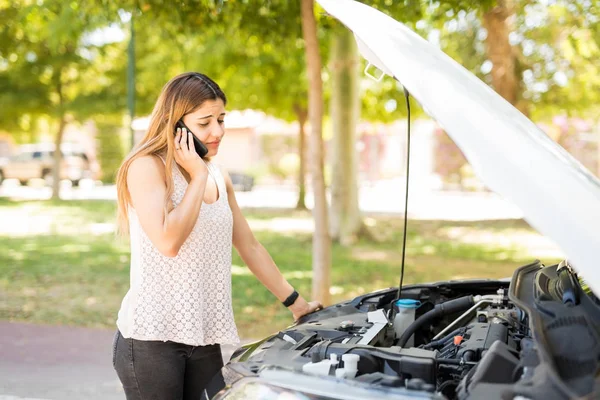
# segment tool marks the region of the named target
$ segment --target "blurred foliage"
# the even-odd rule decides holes
[[[80,121],[101,116],[120,117],[125,111],[128,30],[131,18],[135,21],[137,78],[136,83],[136,116],[149,114],[159,92],[168,79],[183,71],[199,70],[213,77],[228,94],[230,108],[255,108],[288,121],[297,119],[298,110],[306,110],[307,88],[299,3],[282,0],[174,0],[133,0],[86,2],[47,0],[42,2],[0,0],[0,104],[0,129],[8,132],[19,141],[35,138],[41,120],[47,120],[52,130],[61,115]],[[557,0],[549,3],[536,0],[514,1],[515,16],[510,22],[513,29],[510,38],[517,55],[522,92],[534,120],[548,119],[555,114],[597,118],[600,90],[600,12],[597,2],[586,0]],[[442,49],[485,82],[491,84],[485,45],[486,32],[481,23],[482,14],[497,4],[496,0],[482,2],[417,0],[363,0],[368,4],[399,20]],[[377,83],[361,74],[362,120],[387,122],[406,116],[401,84],[390,78]],[[328,62],[331,31],[337,22],[317,6],[326,104],[330,95]],[[412,107],[415,116],[422,112],[420,107]]]
[[[439,175],[443,179],[445,183],[461,185],[461,170],[464,165],[467,164],[467,160],[453,140],[440,128],[435,129],[435,145],[434,172]]]
[[[517,69],[522,88],[521,98],[526,102],[531,117],[535,120],[550,119],[553,115],[566,113],[570,115],[584,117],[595,116],[598,110],[600,87],[600,10],[598,2],[585,0],[557,0],[549,3],[535,0],[514,1],[514,16],[509,22],[512,28],[510,40],[517,58]],[[417,31],[440,45],[443,50],[485,82],[491,84],[490,67],[486,53],[485,40],[488,33],[481,25],[481,13],[496,3],[490,0],[486,4],[455,1],[440,3],[430,2],[424,19],[417,23]]]
[[[260,135],[260,147],[262,150],[261,158],[266,165],[268,172],[278,178],[284,180],[292,177],[296,177],[295,173],[297,170],[298,165],[291,165],[289,159],[285,160],[290,155],[297,155],[297,146],[298,138],[295,136],[269,135]]]
[[[49,115],[57,111],[55,90],[57,75],[65,75],[67,97],[78,100],[64,107],[77,118],[84,118],[99,112],[124,112],[126,58],[124,56],[129,18],[133,15],[136,27],[137,95],[137,116],[149,113],[160,89],[171,76],[186,70],[200,70],[216,78],[230,95],[232,107],[260,109],[287,120],[295,119],[293,105],[306,106],[306,79],[298,2],[250,0],[218,0],[166,1],[160,0],[81,2],[47,1],[36,3],[3,0],[0,4],[0,20],[4,28],[0,34],[0,83],[4,90],[0,94],[4,106],[0,114],[0,126],[14,131],[23,116]],[[598,56],[598,6],[595,2],[558,0],[548,5],[532,0],[516,2],[514,44],[521,49],[527,83],[526,94],[537,112],[548,106],[552,111],[575,105],[592,105],[596,104]],[[496,3],[492,0],[474,3],[460,0],[442,2],[419,0],[396,2],[388,0],[364,0],[367,4],[379,9],[433,40],[437,37],[444,50],[484,80],[490,77],[481,71],[485,58],[484,37],[478,16]],[[382,107],[401,100],[400,87],[393,79],[374,85],[363,76],[363,115],[366,119],[389,121],[403,115],[406,107]],[[102,28],[123,29],[121,43],[89,43],[91,34],[102,37]],[[334,24],[333,19],[317,8],[321,39],[327,37]],[[320,40],[325,63],[328,58],[328,40]],[[567,85],[561,84],[561,72],[569,78]],[[324,70],[326,87],[328,73]]]
[[[122,161],[125,154],[122,136],[119,132],[123,129],[122,125],[109,120],[96,120],[99,149],[98,157],[100,164],[102,173],[101,180],[106,183],[114,183],[117,171]]]
[[[597,118],[600,100],[600,6],[597,2],[579,0],[575,1],[558,1],[545,9],[538,4],[528,6],[526,13],[538,18],[539,25],[521,17],[519,26],[522,26],[523,36],[522,46],[524,55],[528,61],[528,68],[522,73],[528,88],[526,96],[530,101],[535,112],[541,118],[549,118],[554,115],[564,113],[573,116]]]
[[[35,3],[24,1],[3,1],[0,5],[0,23],[4,27],[0,36],[0,101],[3,106],[0,110],[0,127],[10,132],[19,131],[41,117],[55,122],[67,115],[81,121],[97,113],[120,112],[124,106],[122,86],[114,85],[115,72],[122,68],[121,44],[95,43],[89,33],[101,28],[105,28],[112,22],[101,17],[97,6],[92,2],[65,2],[58,0],[49,0]]]

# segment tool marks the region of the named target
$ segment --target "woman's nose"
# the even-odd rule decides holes
[[[211,132],[211,136],[218,137],[216,138],[221,138],[224,134],[225,133],[225,129],[223,124],[217,122],[217,127],[213,126],[213,128]]]

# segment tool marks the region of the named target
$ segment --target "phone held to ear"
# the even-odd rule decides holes
[[[194,146],[197,153],[201,158],[205,157],[208,152],[207,148],[193,133],[183,122],[182,120],[179,120],[176,125],[176,128],[181,128],[181,129],[185,128],[188,132],[192,133],[193,140],[194,142]],[[176,129],[175,131],[175,136],[176,134]]]

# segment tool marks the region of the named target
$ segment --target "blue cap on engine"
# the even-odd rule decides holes
[[[395,302],[395,305],[399,307],[400,308],[417,308],[421,306],[421,302],[419,300],[409,299],[400,299]]]

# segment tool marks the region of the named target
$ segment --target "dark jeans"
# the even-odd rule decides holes
[[[113,349],[113,365],[123,386],[127,400],[144,400],[149,399],[172,400],[199,400],[216,394],[209,388],[209,383],[219,382],[220,371],[223,365],[220,345],[194,346],[168,341],[146,341],[124,338],[118,330],[114,336]]]

